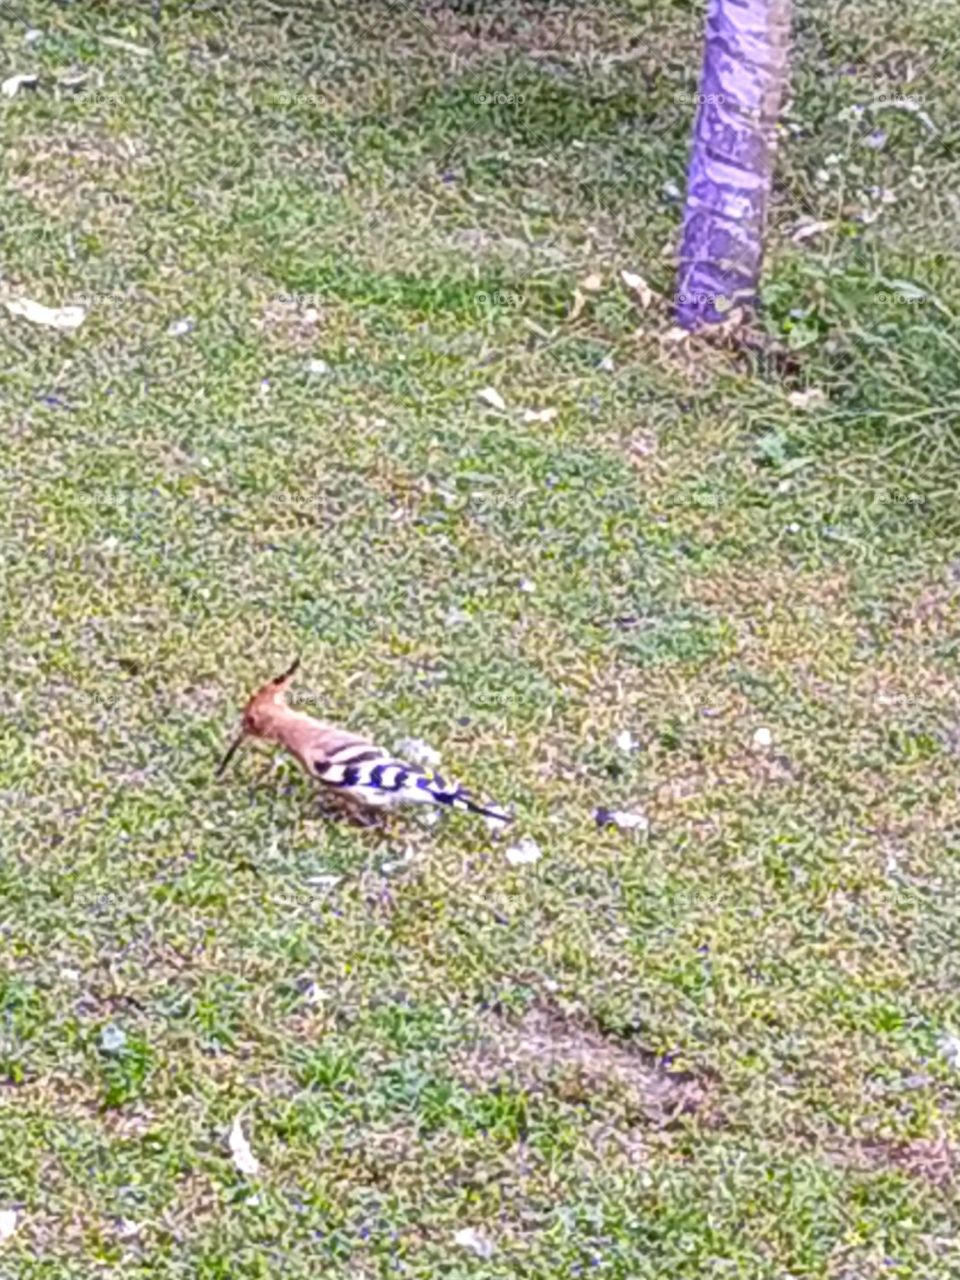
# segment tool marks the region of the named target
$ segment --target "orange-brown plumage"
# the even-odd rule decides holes
[[[280,744],[298,759],[302,766],[312,774],[315,761],[327,759],[344,747],[365,742],[362,737],[321,721],[306,713],[297,711],[286,705],[285,696],[299,667],[299,659],[281,676],[268,682],[249,699],[243,711],[243,728],[239,739],[249,736]]]
[[[505,822],[510,818],[500,810],[475,803],[464,788],[456,784],[448,785],[438,774],[400,762],[364,737],[290,708],[285,696],[299,667],[299,658],[285,673],[261,687],[244,706],[241,731],[228,750],[216,773],[220,777],[246,736],[280,744],[296,758],[309,775],[352,805],[375,809],[406,802],[432,803],[462,808]]]

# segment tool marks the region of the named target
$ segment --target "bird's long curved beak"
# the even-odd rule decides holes
[[[221,762],[214,777],[218,779],[222,776],[232,759],[247,735],[246,730],[242,729],[241,730],[228,749]]]

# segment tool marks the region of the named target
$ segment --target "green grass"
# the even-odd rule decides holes
[[[947,5],[800,6],[765,273],[763,326],[789,359],[666,345],[690,113],[700,54],[700,5],[374,7],[163,3],[158,24],[145,6],[44,4],[0,23],[6,68],[42,77],[1,107],[7,217],[2,290],[56,306],[87,297],[90,314],[73,334],[2,316],[4,737],[0,740],[0,1207],[18,1210],[17,1232],[0,1247],[0,1277],[382,1277],[918,1280],[960,1274],[956,1236],[957,1077],[942,1037],[960,1031],[956,965],[960,433],[956,109],[960,47]],[[247,694],[301,653],[300,705],[395,742],[420,736],[480,792],[512,805],[542,859],[516,868],[482,826],[458,815],[432,828],[404,818],[385,839],[326,820],[293,763],[250,748],[218,785],[211,775]],[[596,807],[643,809],[649,836],[595,826]],[[256,1177],[235,1169],[226,1138],[237,1115],[261,1167]],[[859,110],[880,91],[921,96],[931,127],[914,111]],[[618,283],[621,269],[639,272],[663,298],[643,312]],[[469,1226],[494,1247],[484,1259],[453,1239]],[[508,402],[497,415],[477,395],[490,385]],[[71,91],[58,78],[83,67],[91,79]]]

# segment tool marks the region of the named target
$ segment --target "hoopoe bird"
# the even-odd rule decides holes
[[[437,773],[399,760],[364,737],[288,707],[285,696],[300,665],[299,657],[285,673],[261,687],[244,706],[240,732],[231,744],[217,770],[216,777],[221,777],[238,749],[248,737],[280,744],[296,758],[306,772],[358,817],[365,811],[386,810],[406,804],[423,803],[456,808],[502,822],[512,822],[512,817],[500,808],[478,804],[462,785],[447,782]]]

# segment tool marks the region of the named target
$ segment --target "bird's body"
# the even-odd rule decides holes
[[[292,754],[311,777],[351,807],[361,810],[384,810],[407,804],[427,804],[457,808],[501,821],[510,821],[509,815],[496,808],[477,804],[460,784],[448,783],[437,773],[400,760],[365,737],[290,708],[284,698],[300,662],[296,662],[286,673],[262,687],[248,702],[243,712],[243,728],[220,765],[219,776],[244,738],[250,736],[280,744]]]

